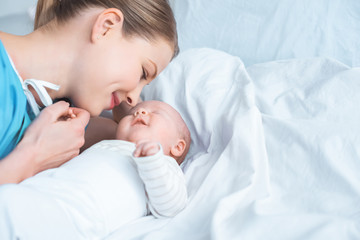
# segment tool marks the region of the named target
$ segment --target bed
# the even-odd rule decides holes
[[[188,155],[182,166],[186,177],[189,196],[188,207],[173,219],[157,219],[147,216],[125,225],[108,236],[106,240],[125,239],[268,239],[360,239],[360,113],[358,105],[360,100],[360,2],[356,0],[301,0],[297,1],[279,0],[170,0],[177,20],[181,52],[155,81],[144,88],[142,95],[144,100],[157,99],[171,104],[182,114],[190,129],[192,136],[192,144]]]

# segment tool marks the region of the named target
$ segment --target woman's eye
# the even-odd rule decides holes
[[[146,80],[147,80],[147,74],[144,68],[142,68],[142,75],[141,79]]]

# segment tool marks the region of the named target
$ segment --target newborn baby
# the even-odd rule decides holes
[[[158,101],[146,101],[138,104],[119,122],[116,135],[117,140],[105,140],[94,145],[78,156],[58,168],[44,171],[18,184],[7,184],[0,186],[0,239],[51,239],[55,237],[59,239],[101,239],[108,235],[124,224],[151,213],[156,217],[173,217],[185,207],[187,199],[185,180],[179,164],[183,161],[187,153],[191,142],[189,130],[178,112],[169,105]]]

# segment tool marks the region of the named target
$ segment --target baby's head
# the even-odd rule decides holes
[[[119,123],[117,131],[116,138],[120,140],[124,140],[136,143],[140,140],[149,140],[159,142],[162,146],[165,155],[173,157],[180,164],[184,159],[189,149],[191,140],[190,133],[184,121],[179,113],[169,105],[163,102],[157,101],[145,101],[138,104],[129,111],[129,114],[122,118]]]

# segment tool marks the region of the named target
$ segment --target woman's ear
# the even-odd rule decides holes
[[[113,30],[116,29],[117,33],[121,33],[124,18],[122,13],[119,9],[113,8],[108,8],[110,9],[106,9],[100,13],[97,17],[92,29],[91,36],[91,40],[92,42],[96,42],[100,40],[108,34]]]
[[[186,143],[185,140],[181,139],[179,139],[177,143],[178,144],[173,145],[170,150],[171,155],[175,157],[180,157],[184,152],[186,147]]]

